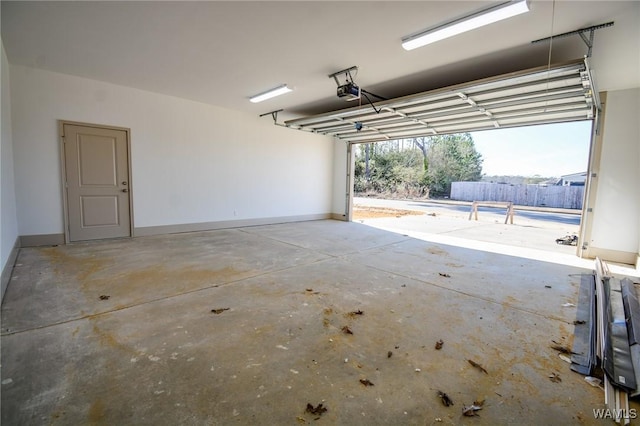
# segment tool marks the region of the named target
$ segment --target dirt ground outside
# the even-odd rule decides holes
[[[355,205],[353,211],[353,220],[376,219],[374,218],[398,217],[410,215],[422,215],[426,213],[421,211],[400,209],[387,207],[366,206],[360,205]]]

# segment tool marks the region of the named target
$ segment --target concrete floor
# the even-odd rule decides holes
[[[516,424],[598,424],[591,409],[604,407],[602,390],[590,386],[549,348],[553,341],[571,345],[575,308],[561,305],[576,302],[582,268],[430,242],[358,224],[335,221],[308,222],[21,249],[2,308],[1,424],[210,425],[245,424],[258,425],[335,424],[345,425]],[[462,417],[462,407],[482,398],[486,401],[477,418]],[[322,404],[329,410],[320,416],[305,412],[307,404]],[[444,407],[436,391],[446,392],[456,405]],[[483,365],[487,374],[469,364],[468,359]],[[551,382],[550,374],[559,373],[562,382]],[[433,348],[438,339],[445,341],[441,351]],[[346,325],[353,334],[342,332]]]

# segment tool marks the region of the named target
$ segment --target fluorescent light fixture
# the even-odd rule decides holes
[[[251,97],[250,100],[251,102],[256,103],[287,93],[292,91],[292,89],[288,88],[286,84],[282,84],[284,85],[279,86],[268,91]]]
[[[518,0],[499,4],[495,6],[480,11],[425,31],[415,35],[407,37],[402,40],[402,47],[406,50],[410,50],[454,36],[462,33],[468,31],[505,19],[530,11],[526,0]]]

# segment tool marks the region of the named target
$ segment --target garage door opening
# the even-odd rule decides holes
[[[566,123],[477,132],[439,137],[425,137],[353,146],[355,178],[352,221],[392,231],[428,239],[446,239],[448,243],[457,244],[461,239],[487,244],[489,248],[497,245],[510,246],[575,256],[578,242],[592,128],[591,120]],[[508,202],[514,205],[513,226],[508,220]],[[478,203],[475,213],[471,215],[474,201]]]
[[[395,141],[424,137],[441,138],[451,135],[503,129],[585,121],[598,123],[600,100],[591,75],[587,58],[506,74],[376,103],[370,106],[363,105],[319,115],[286,121],[283,126],[330,136],[348,143],[348,155],[347,175],[353,180],[350,166],[356,149],[362,144]],[[348,193],[346,198],[345,217],[350,221],[353,205],[353,182],[347,182]],[[591,138],[585,138],[586,149],[593,150],[594,143],[588,144]],[[569,247],[571,251],[576,254],[576,247]],[[587,179],[585,193],[590,187]],[[579,173],[586,170],[578,170],[574,173]]]

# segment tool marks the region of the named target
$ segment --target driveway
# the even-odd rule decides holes
[[[514,224],[505,224],[506,208],[479,207],[478,220],[469,220],[471,203],[451,201],[427,200],[413,201],[376,199],[360,197],[354,197],[354,222],[415,237],[420,239],[509,254],[522,253],[525,257],[548,258],[550,254],[562,254],[563,263],[583,263],[576,257],[577,247],[556,244],[555,239],[579,233],[581,212],[562,209],[540,209],[525,207],[515,209]],[[391,214],[387,217],[375,218],[359,218],[358,211],[372,208],[394,209],[424,212],[420,215]]]

